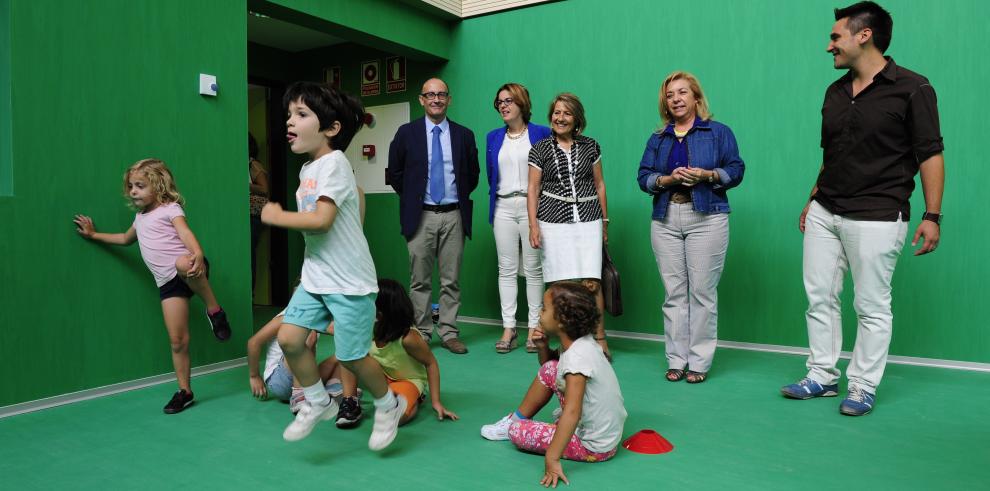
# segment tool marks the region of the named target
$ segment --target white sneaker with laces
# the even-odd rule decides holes
[[[507,440],[509,439],[508,431],[511,425],[515,420],[511,417],[514,415],[510,414],[500,419],[497,423],[482,426],[480,435],[486,439],[494,441]]]
[[[397,436],[397,430],[400,419],[407,409],[407,402],[405,398],[400,396],[396,396],[397,405],[389,410],[382,410],[376,407],[374,419],[373,430],[369,442],[369,448],[374,451],[385,449]]]
[[[319,421],[333,419],[338,412],[339,406],[335,401],[331,400],[328,405],[314,407],[307,401],[303,402],[294,420],[283,432],[283,438],[288,442],[298,441],[308,436]]]

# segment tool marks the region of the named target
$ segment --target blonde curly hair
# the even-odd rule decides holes
[[[183,206],[186,202],[177,189],[172,173],[161,159],[147,158],[138,161],[128,168],[123,177],[123,195],[130,203],[129,192],[129,177],[134,173],[139,173],[148,180],[154,192],[158,204],[175,203]]]

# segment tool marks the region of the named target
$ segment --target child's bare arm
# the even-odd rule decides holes
[[[77,228],[76,229],[79,234],[85,238],[92,240],[109,244],[126,246],[134,243],[137,239],[136,232],[133,226],[123,233],[110,234],[96,232],[95,225],[89,216],[81,215],[76,215],[73,220]]]
[[[174,226],[181,241],[191,253],[190,260],[191,264],[187,273],[187,277],[196,277],[202,274],[204,270],[203,259],[204,255],[202,249],[184,216],[177,216],[171,221]]]
[[[278,330],[281,325],[283,316],[276,316],[264,326],[247,341],[247,360],[249,371],[249,379],[253,396],[261,398],[267,397],[267,389],[264,382],[261,378],[259,362],[262,348],[267,342],[278,342],[274,340],[277,335]]]
[[[567,373],[565,379],[564,407],[553,437],[545,455],[545,474],[540,484],[556,487],[558,479],[569,485],[569,483],[563,472],[560,460],[566,447],[574,433],[581,418],[583,397],[586,387],[587,378],[583,375]]]
[[[274,226],[301,231],[320,232],[325,232],[329,231],[336,217],[338,209],[334,201],[326,197],[320,197],[318,201],[314,212],[292,212],[283,210],[280,204],[273,202],[266,204],[262,210],[261,218],[263,223]]]
[[[438,419],[442,421],[444,417],[448,417],[453,420],[460,419],[457,415],[444,407],[441,401],[440,388],[440,375],[438,362],[429,347],[415,329],[411,329],[402,340],[403,347],[411,357],[425,366],[427,371],[428,386],[431,398],[431,405],[436,412]]]

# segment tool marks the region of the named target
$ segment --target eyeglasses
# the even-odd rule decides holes
[[[437,99],[446,100],[449,96],[449,92],[428,92],[420,94],[421,96],[428,100],[432,100]]]
[[[508,98],[504,99],[497,99],[494,101],[494,105],[496,109],[498,109],[502,106],[504,105],[508,106],[513,104],[514,100],[511,98]]]

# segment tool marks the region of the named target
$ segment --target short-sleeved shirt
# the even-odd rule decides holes
[[[191,253],[181,240],[173,224],[175,218],[185,216],[182,207],[175,202],[160,205],[150,212],[136,214],[133,224],[135,229],[142,258],[156,280],[156,284],[159,288],[175,277],[177,273],[175,262],[180,256],[187,256]]]
[[[627,416],[621,391],[614,370],[605,357],[602,349],[590,334],[576,340],[560,356],[557,368],[557,388],[564,392],[565,401],[567,396],[565,378],[566,374],[580,374],[587,378],[580,419],[575,433],[587,449],[596,452],[607,452],[617,447],[622,437],[624,422]]]
[[[428,382],[426,367],[421,363],[409,355],[402,343],[402,338],[390,342],[380,349],[373,340],[368,354],[379,363],[386,376],[392,380],[407,380],[416,386],[420,394],[424,394],[427,388]]]
[[[303,232],[305,247],[301,284],[305,291],[314,294],[366,295],[378,291],[375,267],[361,225],[358,192],[352,168],[342,151],[334,151],[304,165],[299,174],[300,185],[296,193],[298,211],[304,213],[316,212],[318,200],[323,196],[332,200],[337,208],[337,213],[329,232]]]
[[[888,63],[874,78],[871,84],[853,98],[851,85],[852,77],[849,72],[828,87],[822,109],[822,128],[823,168],[817,182],[818,190],[814,199],[831,212],[854,219],[880,221],[908,220],[910,216],[910,196],[915,186],[914,178],[922,162],[943,151],[935,91],[925,77],[896,65],[893,59],[887,57]]]
[[[541,193],[536,217],[539,221],[551,223],[567,223],[586,222],[602,219],[603,215],[594,182],[593,171],[595,165],[600,165],[601,151],[599,144],[591,138],[579,135],[574,137],[570,152],[564,152],[556,142],[556,137],[552,136],[536,142],[529,154],[529,165],[541,169]],[[567,198],[595,198],[587,201],[574,203],[548,196],[545,193]]]

